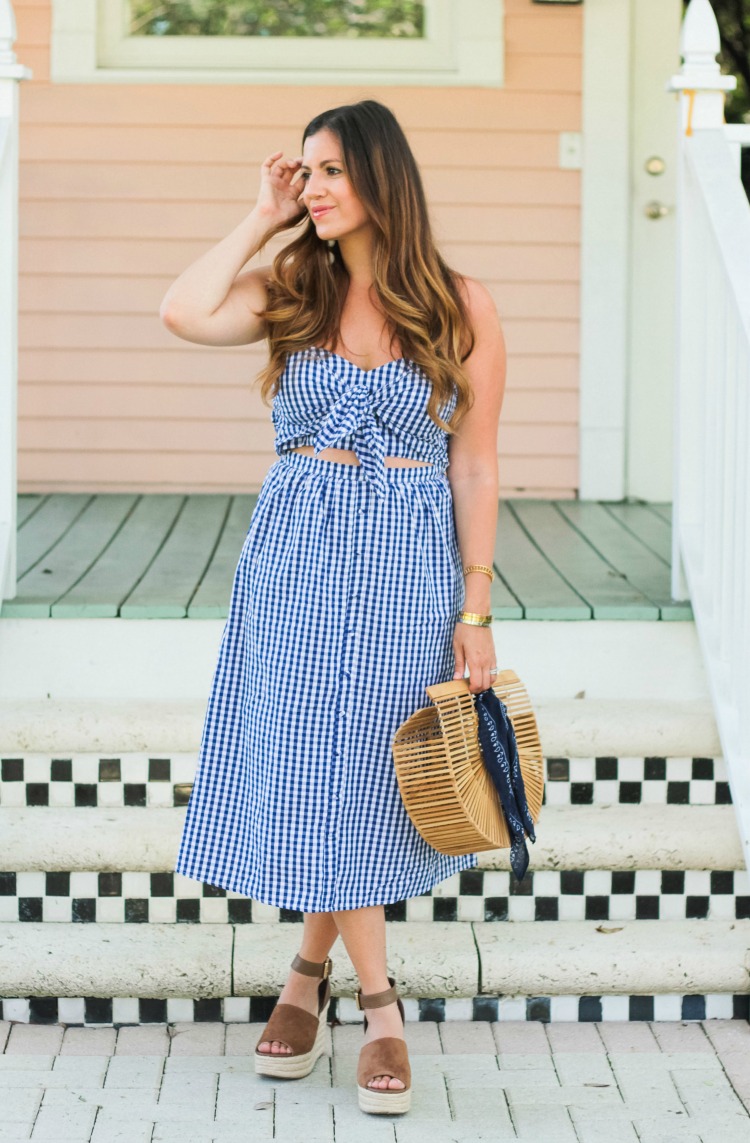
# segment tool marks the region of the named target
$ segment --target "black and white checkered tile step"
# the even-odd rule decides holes
[[[593,758],[546,758],[544,803],[552,805],[621,804],[655,804],[700,805],[731,804],[731,795],[723,758],[677,757],[597,757]]]
[[[729,920],[750,918],[750,877],[745,870],[532,871],[519,883],[506,871],[472,869],[451,876],[428,893],[386,907],[386,919],[393,921],[438,921],[673,920],[690,919]],[[123,872],[0,872],[0,922],[234,923],[300,922],[302,913],[267,906],[237,894],[171,873]]]
[[[92,755],[78,755],[62,758],[34,754],[0,759],[0,806],[104,807],[141,806],[167,807],[187,805],[197,763],[195,754],[178,754],[158,758],[139,753],[105,758]],[[723,759],[688,757],[600,757],[592,758],[547,758],[544,804],[556,805],[615,804],[731,804],[731,796]]]
[[[750,1019],[750,996],[719,993],[688,995],[558,996],[548,997],[480,996],[465,999],[403,998],[406,1019],[416,1021],[476,1020],[481,1021],[533,1020],[540,1021],[600,1021]],[[0,999],[0,1019],[37,1024],[59,1023],[90,1026],[204,1021],[235,1022],[266,1022],[278,997],[238,997],[195,999],[171,998],[167,999],[76,997],[33,997]],[[341,997],[332,1000],[328,1018],[346,1023],[362,1021],[353,999]]]

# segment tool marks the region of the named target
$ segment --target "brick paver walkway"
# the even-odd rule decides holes
[[[288,1143],[492,1143],[514,1140],[538,1143],[743,1143],[750,1140],[750,1025],[741,1021],[712,1020],[699,1023],[598,1023],[481,1022],[407,1023],[414,1091],[411,1111],[404,1117],[369,1117],[357,1109],[355,1077],[356,1056],[363,1039],[360,1025],[340,1025],[329,1030],[329,1051],[309,1078],[284,1082],[254,1076],[252,1055],[261,1026],[204,1023],[96,1028],[0,1024],[0,1142],[17,1143],[26,1140],[54,1143],[254,1143],[270,1139]]]

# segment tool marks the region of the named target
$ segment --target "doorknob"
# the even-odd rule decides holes
[[[652,200],[645,205],[644,209],[644,213],[648,218],[655,219],[659,219],[672,212],[674,208],[657,201]]]
[[[645,171],[650,175],[657,176],[664,174],[666,167],[665,160],[659,156],[651,156],[645,161],[644,166]]]

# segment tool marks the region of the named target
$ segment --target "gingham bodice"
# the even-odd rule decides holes
[[[275,451],[279,456],[299,445],[313,445],[316,454],[330,447],[353,450],[378,496],[386,496],[385,456],[398,456],[425,461],[444,471],[448,465],[447,433],[436,424],[426,412],[432,384],[417,367],[401,357],[366,372],[337,354],[316,347],[289,354],[272,406],[272,421],[276,430]],[[449,402],[441,406],[440,415],[448,422],[456,405],[455,388]]]

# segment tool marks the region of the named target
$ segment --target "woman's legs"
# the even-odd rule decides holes
[[[299,953],[304,959],[322,963],[340,933],[365,995],[382,991],[389,987],[386,958],[385,920],[384,907],[380,905],[327,913],[304,913],[303,941]],[[289,976],[278,1001],[297,1005],[317,1015],[319,980],[290,970]],[[404,1028],[396,1002],[379,1008],[367,1010],[368,1026],[363,1043],[386,1036],[404,1038]],[[384,1075],[374,1079],[369,1086],[375,1089],[400,1089],[405,1086],[400,1080]],[[257,1046],[259,1051],[278,1055],[289,1054],[290,1048],[278,1041],[264,1041]]]
[[[332,914],[359,979],[362,993],[366,995],[383,991],[389,987],[386,958],[386,938],[384,906],[379,905],[337,912]],[[404,1038],[404,1027],[396,1001],[380,1008],[367,1009],[368,1026],[364,1043],[384,1037]],[[375,1089],[402,1089],[405,1085],[399,1080],[386,1075],[373,1078],[369,1086]]]
[[[304,913],[304,919],[302,944],[299,953],[302,958],[318,963],[324,962],[339,932],[332,913]],[[318,990],[321,979],[312,977],[290,970],[289,977],[279,997],[279,1002],[294,1004],[318,1016]],[[259,1051],[277,1055],[289,1055],[290,1049],[279,1041],[264,1041],[257,1046]]]

